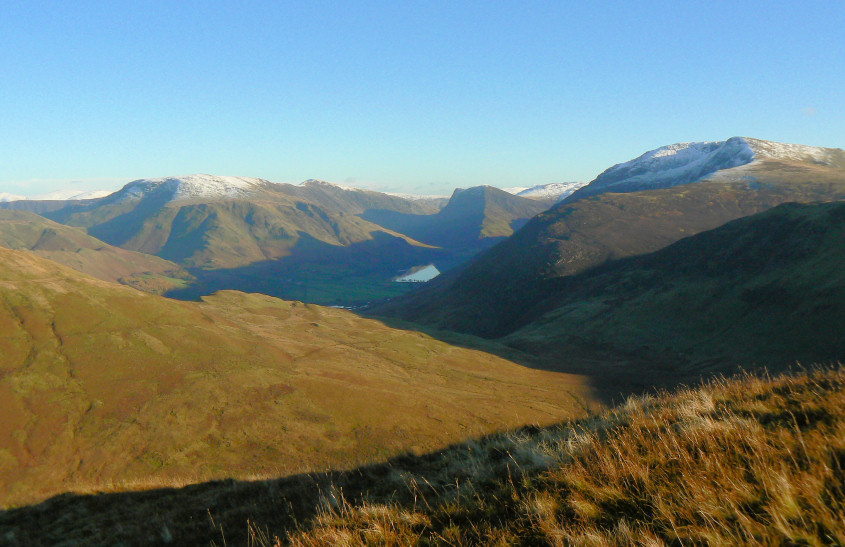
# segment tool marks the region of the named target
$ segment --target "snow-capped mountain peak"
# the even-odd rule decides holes
[[[618,164],[606,170],[588,185],[575,192],[569,200],[610,192],[630,192],[671,187],[705,180],[715,173],[766,160],[806,161],[828,165],[839,164],[844,154],[841,150],[775,142],[743,137],[734,137],[724,141],[690,142],[667,145],[645,153],[630,161]]]
[[[250,177],[224,176],[203,174],[189,175],[151,179],[140,179],[129,183],[118,192],[120,200],[139,199],[154,192],[169,194],[168,201],[180,201],[197,199],[241,198],[250,196],[267,184],[267,180]]]
[[[736,137],[723,141],[695,142],[680,143],[664,146],[646,153],[633,160],[613,166],[600,175],[590,186],[611,187],[645,186],[655,188],[673,186],[690,182],[714,171],[750,163],[754,158],[754,152],[745,139],[741,137]]]

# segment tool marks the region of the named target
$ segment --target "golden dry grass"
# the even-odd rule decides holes
[[[34,506],[0,512],[0,542],[11,545],[58,544],[317,546],[325,545],[842,545],[845,535],[845,369],[837,367],[772,378],[750,377],[714,381],[699,388],[633,399],[609,412],[549,427],[529,427],[464,442],[435,453],[395,457],[386,462],[354,469],[247,482],[225,481],[174,487],[179,488],[92,495],[63,495]]]
[[[433,463],[396,472],[411,494],[393,502],[334,489],[323,494],[319,515],[303,529],[273,536],[253,525],[254,539],[266,545],[479,545],[842,545],[845,541],[845,373],[841,368],[770,379],[749,377],[736,381],[715,381],[702,388],[686,390],[670,395],[632,399],[621,407],[590,420],[494,437],[455,449]]]

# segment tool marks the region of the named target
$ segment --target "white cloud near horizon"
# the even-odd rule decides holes
[[[82,191],[107,190],[117,190],[131,180],[127,178],[74,178],[70,179],[50,178],[42,178],[22,180],[0,181],[0,192],[27,195],[39,195],[55,191],[71,189]]]

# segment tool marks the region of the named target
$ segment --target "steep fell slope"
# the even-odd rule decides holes
[[[559,365],[560,370],[588,371],[597,377],[612,378],[620,385],[645,387],[656,384],[694,381],[702,374],[730,372],[736,361],[777,371],[798,363],[835,362],[845,356],[845,202],[818,204],[786,204],[680,241],[652,254],[608,263],[583,274],[550,280],[539,287],[541,295],[534,307],[518,311],[510,327],[524,326],[501,340]]]
[[[502,349],[467,338],[454,338],[460,348],[412,331],[403,331],[339,310],[235,292],[216,293],[200,303],[175,301],[98,280],[26,252],[0,249],[0,437],[0,506],[17,505],[69,490],[132,483],[154,486],[229,477],[241,478],[354,465],[410,450],[427,450],[475,434],[526,423],[548,422],[579,411],[574,401],[592,396],[582,378],[528,369],[483,351]]]

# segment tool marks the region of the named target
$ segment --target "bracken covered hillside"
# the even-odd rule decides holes
[[[636,398],[608,413],[547,428],[528,428],[464,443],[435,454],[396,458],[387,463],[346,472],[305,475],[274,481],[210,483],[182,489],[79,497],[63,496],[35,506],[0,513],[0,540],[13,545],[54,542],[119,544],[336,545],[467,545],[490,544],[537,545],[831,545],[845,542],[845,370],[836,367],[770,378],[748,376],[664,395]]]

